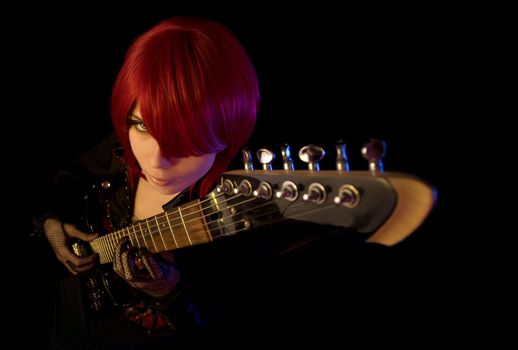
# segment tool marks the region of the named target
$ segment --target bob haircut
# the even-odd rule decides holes
[[[128,119],[137,103],[148,132],[157,140],[164,158],[198,156],[209,153],[217,153],[214,164],[200,182],[199,195],[204,196],[210,191],[238,151],[245,145],[254,129],[259,105],[259,89],[257,76],[254,67],[244,49],[233,33],[219,23],[198,17],[174,17],[159,23],[137,38],[127,51],[124,62],[113,85],[111,104],[112,121],[117,135],[124,148],[132,187],[137,176],[142,176],[130,145]]]

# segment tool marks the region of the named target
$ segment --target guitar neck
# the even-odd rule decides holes
[[[152,253],[173,250],[185,247],[209,242],[213,240],[207,221],[207,212],[203,209],[201,200],[194,200],[173,209],[149,218],[136,222],[131,225],[100,237],[89,243],[93,251],[99,254],[101,264],[113,262],[115,249],[122,239],[127,239],[133,247],[145,247]]]
[[[121,240],[126,238],[133,247],[146,247],[152,254],[210,242],[217,238],[232,235],[238,232],[290,219],[326,225],[340,226],[354,231],[365,240],[386,245],[394,245],[412,233],[428,215],[435,204],[436,192],[434,188],[417,177],[398,173],[386,173],[374,177],[370,172],[310,171],[229,171],[222,176],[220,185],[206,197],[189,202],[173,209],[100,237],[89,243],[94,251],[99,254],[101,263],[113,262],[115,249]]]

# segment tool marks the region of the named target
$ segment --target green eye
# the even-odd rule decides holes
[[[134,115],[131,115],[128,120],[130,127],[134,125],[137,130],[138,131],[143,132],[147,132],[147,129],[145,125],[143,120],[138,117]]]
[[[141,123],[136,123],[135,126],[138,131],[142,131],[143,132],[147,131],[147,129],[144,124],[143,122],[139,122]]]

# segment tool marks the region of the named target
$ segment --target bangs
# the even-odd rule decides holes
[[[214,153],[218,154],[214,164],[203,180],[199,190],[201,194],[207,193],[241,147],[246,143],[254,128],[259,101],[259,87],[255,70],[243,48],[230,31],[215,22],[192,18],[175,18],[161,22],[136,40],[127,52],[124,63],[117,77],[112,92],[111,108],[113,124],[123,147],[128,151],[125,156],[131,171],[138,175],[138,169],[128,136],[128,117],[138,103],[140,113],[148,131],[158,142],[163,156],[170,158],[180,158]]]
[[[202,109],[197,109],[193,106],[180,104],[174,105],[175,108],[158,108],[163,105],[141,98],[139,103],[141,115],[147,128],[149,133],[156,139],[161,148],[162,154],[166,157],[177,157],[200,156],[209,153],[218,153],[225,149],[226,145],[221,139],[218,134],[219,127],[218,120],[211,111]]]
[[[142,116],[151,135],[156,138],[162,149],[163,154],[168,157],[198,156],[209,153],[217,153],[226,148],[221,123],[225,123],[225,115],[234,112],[236,89],[225,87],[225,68],[217,63],[217,54],[203,35],[190,32],[181,32],[176,35],[158,35],[141,49],[147,55],[139,57],[138,64],[133,72],[134,76],[130,79],[140,82],[135,92],[135,99],[139,104]],[[192,39],[192,35],[198,36],[197,40]]]

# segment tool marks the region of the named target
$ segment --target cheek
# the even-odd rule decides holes
[[[207,155],[200,158],[186,160],[177,165],[181,169],[183,169],[184,179],[188,179],[193,182],[198,180],[204,176],[208,172],[212,166],[214,162],[214,156]]]
[[[144,149],[142,141],[137,133],[137,132],[132,129],[130,129],[129,134],[129,139],[131,148],[133,153],[137,160],[138,161],[140,162],[143,156],[143,151]]]
[[[205,155],[200,162],[199,171],[199,172],[204,173],[201,175],[203,175],[209,171],[213,164],[215,159],[215,154],[207,154],[209,155]]]

